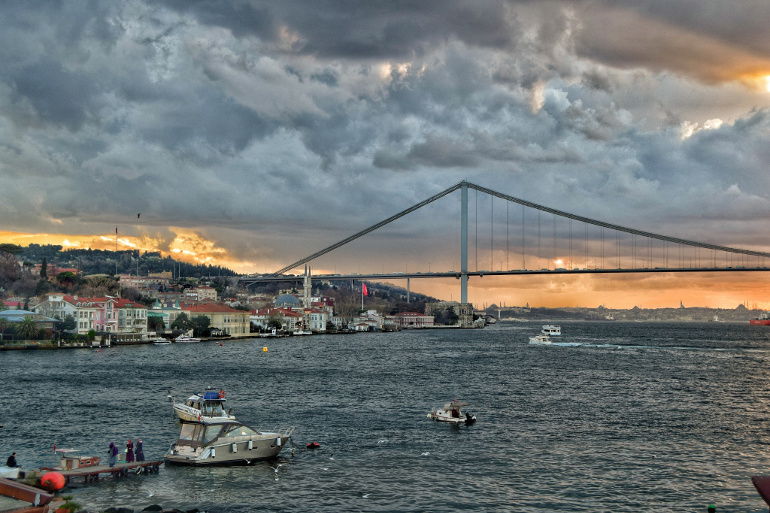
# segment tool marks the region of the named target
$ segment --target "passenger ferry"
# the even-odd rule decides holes
[[[548,336],[561,336],[561,330],[560,326],[550,324],[548,325],[543,325],[541,330],[541,334]]]

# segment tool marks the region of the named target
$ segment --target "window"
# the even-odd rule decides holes
[[[233,426],[225,435],[225,437],[232,437],[243,436],[256,435],[257,433],[256,431],[246,426]]]

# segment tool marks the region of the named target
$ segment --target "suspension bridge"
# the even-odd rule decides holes
[[[363,280],[408,279],[455,278],[460,279],[461,303],[467,303],[468,277],[550,274],[680,273],[685,272],[737,272],[770,271],[766,264],[770,253],[691,240],[637,229],[566,212],[518,198],[467,181],[463,181],[382,221],[272,273],[242,277],[239,282],[247,284],[275,281],[299,281],[303,276],[287,275],[288,271],[310,263],[321,257],[453,193],[460,191],[460,225],[459,270],[424,272],[397,272],[330,274],[313,274],[315,280]],[[502,256],[499,269],[478,269],[478,211],[476,216],[475,253],[476,269],[469,269],[469,189],[491,197],[492,217],[490,242],[491,264]],[[505,245],[499,244],[495,252],[494,221],[494,198],[504,201],[506,214]],[[511,219],[510,205],[520,206],[522,211]],[[552,229],[548,231],[548,219]],[[475,204],[478,210],[478,197]]]

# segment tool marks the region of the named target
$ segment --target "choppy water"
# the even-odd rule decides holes
[[[167,394],[181,398],[208,385],[224,388],[239,420],[261,428],[295,425],[294,443],[320,442],[320,451],[283,451],[277,462],[261,462],[249,467],[199,468],[167,467],[157,475],[128,477],[75,488],[71,493],[89,510],[125,505],[140,509],[150,504],[210,511],[482,511],[698,512],[713,502],[720,513],[767,511],[749,476],[770,471],[770,328],[731,324],[649,324],[617,323],[562,323],[562,341],[580,346],[529,346],[528,337],[540,330],[537,324],[499,325],[482,330],[410,331],[394,333],[192,344],[133,346],[101,350],[0,352],[3,387],[0,403],[0,455],[16,451],[26,469],[55,463],[51,447],[73,446],[97,454],[106,453],[107,444],[142,437],[147,458],[160,458],[179,432]],[[459,429],[430,421],[425,414],[453,398],[468,400],[479,422]]]

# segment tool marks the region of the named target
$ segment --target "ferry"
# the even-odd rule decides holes
[[[561,330],[560,326],[550,324],[548,325],[543,325],[541,331],[541,335],[552,336],[561,336]]]
[[[770,319],[767,312],[763,312],[757,319],[751,319],[750,321],[750,325],[761,325],[765,326],[770,325]]]

